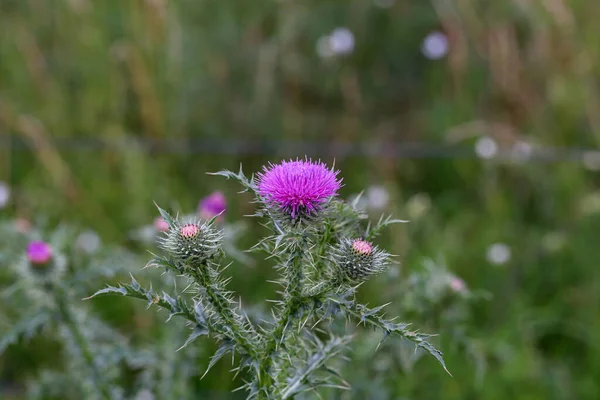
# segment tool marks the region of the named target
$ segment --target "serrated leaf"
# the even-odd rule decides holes
[[[447,368],[447,367],[443,358],[443,353],[432,345],[429,341],[425,341],[418,344],[418,347],[423,348],[439,362],[447,373],[451,376],[453,376],[452,375]]]
[[[224,341],[214,355],[212,356],[206,371],[205,372],[202,376],[201,379],[206,375],[209,371],[227,352],[232,351],[234,347],[233,343],[228,341]]]
[[[299,369],[295,376],[289,379],[287,387],[282,392],[281,399],[287,399],[306,390],[329,383],[325,382],[319,383],[315,380],[311,380],[311,375],[320,368],[325,367],[325,363],[330,359],[340,353],[351,340],[351,336],[338,337],[332,336],[326,343],[322,343],[314,334],[312,339],[317,339],[318,350],[310,356],[306,364],[303,368]]]
[[[108,295],[112,295],[119,294],[123,296],[127,296],[127,290],[123,287],[119,287],[107,286],[109,287],[99,290],[90,296],[83,299],[84,300],[92,299],[92,298],[104,296]]]
[[[254,184],[251,179],[247,179],[242,170],[241,164],[238,174],[228,170],[223,170],[216,172],[206,174],[216,176],[222,176],[228,179],[232,179],[236,180],[243,185],[246,191],[250,190],[256,193],[256,188]]]
[[[352,301],[344,301],[339,298],[334,297],[330,297],[329,300],[338,304],[340,308],[346,315],[354,317],[365,324],[369,324],[383,331],[384,337],[380,344],[386,339],[388,335],[395,334],[413,342],[419,348],[423,348],[437,360],[448,374],[452,376],[447,367],[443,358],[443,353],[432,345],[428,340],[432,335],[423,334],[407,330],[409,324],[401,323],[395,323],[384,318],[373,311],[375,310],[379,311],[381,307],[370,309],[362,304],[358,304]]]
[[[155,205],[157,208],[162,218],[166,221],[170,228],[176,226],[176,222],[175,220],[170,214],[160,207],[155,203]]]
[[[118,287],[110,286],[98,291],[84,300],[90,299],[96,297],[110,295],[120,295],[145,300],[147,301],[149,307],[156,305],[170,312],[168,320],[174,315],[179,315],[196,324],[200,324],[194,312],[189,307],[181,297],[173,298],[163,293],[163,297],[156,294],[151,288],[147,290],[141,287],[132,276],[132,284],[122,284]]]
[[[365,240],[371,241],[377,237],[384,229],[393,224],[402,223],[407,223],[410,221],[397,219],[392,219],[390,215],[384,219],[382,214],[379,220],[375,227],[371,228],[370,223],[365,233]]]
[[[200,336],[209,335],[209,330],[205,327],[197,325],[187,339],[183,345],[178,349],[176,350],[178,351],[186,347],[192,342]]]

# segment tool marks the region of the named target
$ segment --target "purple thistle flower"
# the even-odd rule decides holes
[[[310,159],[298,160],[283,161],[279,164],[265,166],[263,172],[258,174],[258,190],[261,197],[269,204],[275,205],[294,218],[300,213],[311,214],[319,210],[324,202],[336,195],[341,186],[341,179],[336,178],[339,172],[328,168],[322,161],[314,162]]]
[[[29,243],[26,253],[27,254],[27,258],[31,264],[38,265],[42,265],[47,263],[51,260],[52,256],[52,250],[50,246],[46,243],[42,241],[34,241]]]
[[[211,219],[215,216],[220,214],[225,211],[227,207],[226,198],[222,192],[217,191],[203,198],[200,202],[198,208],[198,212],[201,218],[207,220]]]

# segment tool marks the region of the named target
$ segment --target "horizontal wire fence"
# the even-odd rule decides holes
[[[59,151],[79,151],[83,152],[106,151],[116,151],[121,152],[131,150],[133,145],[137,151],[141,149],[156,154],[203,154],[226,155],[274,155],[289,157],[308,155],[315,157],[373,157],[391,159],[446,159],[475,158],[522,162],[528,161],[543,162],[581,162],[587,169],[600,170],[600,150],[587,148],[535,146],[527,144],[504,149],[500,149],[494,140],[488,137],[482,137],[475,144],[471,142],[460,144],[437,144],[420,142],[382,141],[360,142],[325,141],[275,139],[211,138],[158,139],[130,136],[125,138],[79,137],[51,138],[51,145]],[[33,149],[28,142],[15,135],[0,135],[0,150],[17,151],[29,151]]]

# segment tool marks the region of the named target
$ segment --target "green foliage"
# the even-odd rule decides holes
[[[599,398],[600,355],[595,349],[600,337],[600,275],[596,255],[599,221],[597,162],[599,88],[596,84],[600,61],[597,39],[598,3],[587,1],[368,1],[250,2],[148,1],[126,2],[4,0],[0,5],[0,180],[11,184],[12,198],[1,211],[0,249],[0,337],[33,311],[26,295],[31,291],[8,266],[21,256],[28,238],[15,232],[17,216],[44,230],[68,221],[95,229],[105,243],[102,272],[86,271],[73,287],[93,286],[125,279],[132,268],[110,273],[110,265],[139,267],[139,253],[125,262],[115,244],[141,253],[154,245],[154,231],[145,245],[132,240],[132,230],[149,223],[157,216],[153,201],[172,209],[193,210],[199,198],[218,188],[228,196],[227,222],[255,212],[246,195],[233,197],[239,187],[207,178],[203,173],[243,165],[248,172],[280,157],[313,156],[333,161],[344,171],[344,198],[366,187],[361,214],[374,225],[383,212],[412,222],[391,227],[377,238],[377,244],[400,256],[403,265],[364,284],[357,298],[376,305],[392,302],[385,310],[425,332],[442,332],[436,339],[455,379],[445,379],[445,373],[406,340],[387,340],[374,352],[382,333],[348,325],[355,334],[349,363],[338,365],[353,391],[322,390],[324,399],[534,399]],[[243,382],[230,382],[227,362],[217,363],[204,380],[198,381],[214,348],[203,339],[174,354],[190,333],[175,320],[162,324],[167,314],[144,311],[145,303],[107,297],[81,304],[75,300],[90,294],[90,287],[73,296],[73,304],[102,319],[145,349],[156,349],[162,362],[138,375],[158,398],[236,398],[229,391]],[[47,383],[39,391],[57,399],[82,397],[52,393],[50,385],[66,388],[64,371],[38,374],[39,370],[64,369],[65,363],[52,338],[53,329],[44,329],[28,341],[20,340],[0,356],[0,398],[20,398],[35,376]],[[246,265],[256,253],[240,253],[247,257],[228,268],[232,288],[245,299],[244,308],[252,321],[270,320],[267,307],[249,305],[274,295],[264,279],[276,279],[270,260]],[[354,33],[354,51],[343,56],[322,58],[316,50],[318,41],[342,25]],[[447,34],[450,53],[437,61],[422,56],[423,39],[433,30]],[[489,247],[498,242],[507,244],[512,254],[505,264],[493,264],[485,257]],[[266,230],[252,218],[238,241],[243,250]],[[156,293],[179,291],[186,287],[166,277],[151,277]],[[473,149],[483,139],[493,139],[498,153],[490,159],[479,158]],[[463,279],[467,293],[448,291],[448,273]],[[371,187],[387,189],[388,202],[373,202]],[[439,268],[438,256],[443,255],[447,269]],[[490,293],[481,302],[477,288]],[[437,266],[428,273],[429,259]]]

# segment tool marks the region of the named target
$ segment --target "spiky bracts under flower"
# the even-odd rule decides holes
[[[270,164],[264,167],[263,172],[258,174],[258,193],[268,207],[274,207],[288,215],[293,219],[303,215],[310,216],[317,213],[329,199],[336,196],[341,186],[341,181],[338,177],[339,172],[329,168],[320,161],[314,162],[310,159],[298,160],[283,161],[279,164]]]
[[[370,242],[359,239],[344,239],[332,250],[332,260],[338,267],[344,279],[352,283],[356,283],[364,281],[371,277],[387,270],[391,264],[391,256],[387,253],[379,249]]]
[[[195,221],[183,222],[175,221],[169,228],[165,235],[159,242],[160,247],[176,259],[184,263],[201,263],[214,258],[221,253],[221,249],[223,237],[222,231],[214,228],[211,222],[202,223]]]

